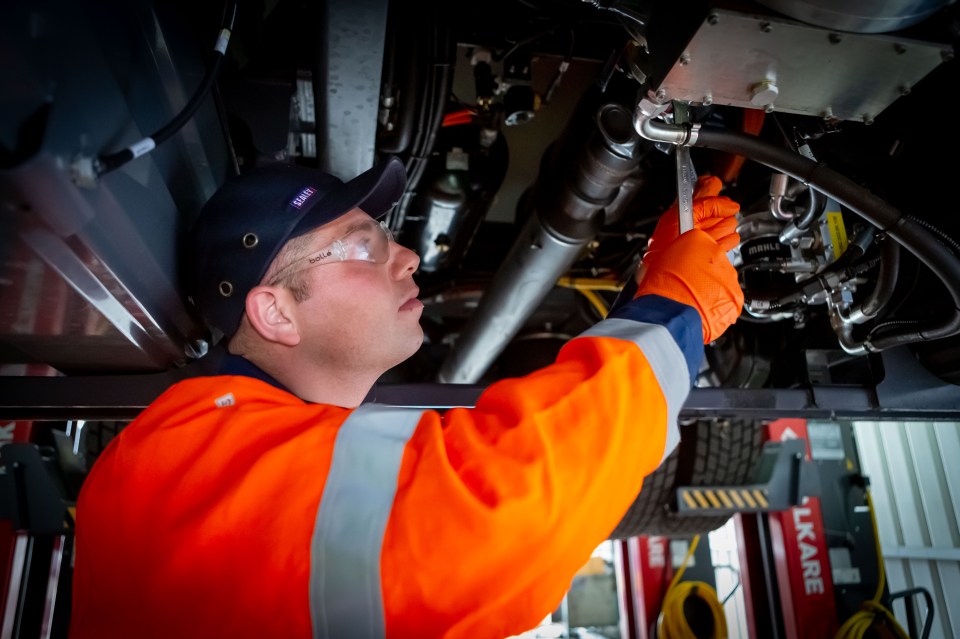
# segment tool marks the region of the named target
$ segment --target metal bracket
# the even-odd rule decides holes
[[[676,489],[678,515],[728,515],[738,512],[759,512],[780,511],[800,504],[803,497],[820,495],[820,481],[812,462],[805,460],[805,440],[796,439],[777,442],[766,442],[754,469],[755,483],[737,486],[683,486]]]

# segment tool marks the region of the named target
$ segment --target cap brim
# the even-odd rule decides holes
[[[358,207],[375,219],[382,217],[401,199],[406,183],[406,172],[403,164],[397,157],[391,157],[388,161],[380,164],[359,175],[314,204],[302,217],[287,238],[296,237],[334,220]]]

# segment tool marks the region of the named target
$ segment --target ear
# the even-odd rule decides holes
[[[265,340],[287,346],[296,346],[300,341],[300,336],[292,312],[292,307],[296,302],[288,290],[282,287],[261,285],[255,287],[248,292],[245,302],[246,315],[254,330]]]

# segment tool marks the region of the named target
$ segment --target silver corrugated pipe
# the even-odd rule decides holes
[[[438,381],[446,383],[475,383],[520,330],[524,322],[576,260],[587,243],[592,240],[603,223],[605,208],[613,202],[625,180],[639,165],[642,140],[633,127],[631,112],[619,105],[607,103],[596,114],[596,128],[582,151],[566,171],[566,179],[550,192],[539,194],[535,208],[439,372]]]

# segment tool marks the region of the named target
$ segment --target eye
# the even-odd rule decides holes
[[[372,259],[374,238],[367,231],[365,233],[357,237],[354,243],[354,253],[357,259],[370,260]]]

